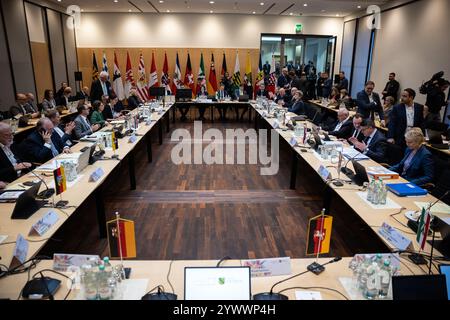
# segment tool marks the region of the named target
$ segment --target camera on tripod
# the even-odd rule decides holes
[[[432,78],[428,81],[424,83],[420,86],[419,91],[422,94],[427,94],[431,92],[434,87],[437,83],[445,81],[444,77],[443,79],[444,73],[444,71],[440,71],[432,76]]]

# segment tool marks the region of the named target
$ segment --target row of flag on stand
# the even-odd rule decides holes
[[[184,79],[182,77],[178,53],[176,54],[176,58],[173,79],[169,76],[169,71],[167,57],[165,52],[164,63],[160,80],[159,80],[154,54],[152,52],[152,58],[150,72],[148,79],[145,70],[144,58],[141,52],[139,59],[137,82],[134,78],[130,56],[127,51],[125,82],[124,85],[116,54],[114,51],[114,65],[112,86],[115,93],[120,100],[122,100],[129,97],[131,89],[136,89],[137,93],[142,100],[146,101],[150,100],[149,88],[154,87],[165,87],[167,94],[175,94],[177,89],[185,87],[192,89],[194,95],[202,91],[202,87],[205,93],[214,94],[218,89],[218,81],[215,67],[214,54],[211,55],[211,62],[208,80],[207,80],[203,56],[201,53],[198,75],[195,83],[190,56],[188,52]],[[252,79],[252,70],[250,58],[250,54],[248,53],[243,81],[241,83],[240,65],[238,53],[236,53],[236,60],[232,78],[232,82],[235,87],[250,87],[254,86],[254,93],[264,78],[261,55],[259,59],[258,71],[254,85]],[[276,81],[274,56],[270,73],[267,91],[275,92],[275,85]],[[99,69],[95,53],[93,51],[92,74],[92,81],[99,79]],[[228,72],[225,54],[223,52],[223,58],[221,76],[222,77]],[[110,72],[109,71],[106,55],[104,52],[102,62],[102,71]]]

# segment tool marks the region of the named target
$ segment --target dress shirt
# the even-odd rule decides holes
[[[414,125],[414,104],[413,104],[410,106],[409,106],[405,104],[406,117],[407,121],[407,127],[413,127]]]

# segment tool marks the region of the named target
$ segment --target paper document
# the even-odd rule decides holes
[[[431,213],[443,213],[450,214],[450,206],[449,206],[446,204],[441,202],[433,205],[434,206],[430,209],[431,211]],[[427,209],[430,204],[431,203],[425,202],[414,202],[416,206],[420,209],[424,208]]]
[[[346,147],[348,148],[343,148],[343,156],[347,158],[348,159],[361,160],[365,160],[369,159],[369,157],[361,153],[352,147]]]

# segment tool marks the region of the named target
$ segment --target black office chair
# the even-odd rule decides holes
[[[385,151],[386,158],[386,162],[387,166],[392,166],[398,163],[403,159],[404,155],[404,149],[398,145],[386,142],[385,144],[385,148],[386,152]]]
[[[437,156],[433,155],[434,167],[434,178],[432,183],[428,183],[424,186],[434,197],[439,198],[443,196],[447,190],[450,190],[450,162],[441,158]],[[448,204],[450,204],[450,198],[448,195],[443,201]]]

